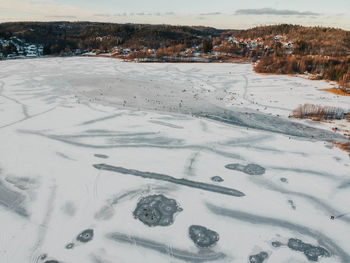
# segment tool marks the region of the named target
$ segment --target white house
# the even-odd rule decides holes
[[[122,52],[123,54],[127,54],[131,53],[131,50],[129,49],[123,49]]]
[[[26,47],[26,51],[27,55],[25,56],[30,57],[37,57],[38,55],[38,50],[36,45],[30,45]]]

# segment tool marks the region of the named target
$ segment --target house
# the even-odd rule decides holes
[[[235,42],[235,37],[231,36],[229,37],[228,37],[227,41],[231,44]]]
[[[75,55],[81,55],[82,53],[80,49],[76,49],[74,52]]]
[[[123,49],[122,52],[123,54],[127,54],[131,53],[131,50],[129,49]]]
[[[39,45],[38,49],[37,47],[37,52],[39,56],[42,56],[43,54],[44,47],[41,45]]]
[[[275,41],[279,41],[284,38],[282,35],[276,35],[274,38]]]
[[[37,57],[38,53],[37,47],[34,45],[30,45],[25,48],[27,56],[26,54],[26,56],[29,57]]]

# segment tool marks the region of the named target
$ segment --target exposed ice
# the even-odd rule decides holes
[[[277,248],[282,246],[283,244],[281,242],[277,241],[274,241],[270,244],[274,247]]]
[[[291,206],[293,209],[294,211],[296,208],[296,207],[293,200],[288,200],[288,202]]]
[[[224,180],[219,176],[214,176],[210,178],[212,179],[211,180],[214,182],[223,182]]]
[[[189,235],[192,240],[197,246],[202,247],[210,247],[214,245],[218,242],[219,238],[219,234],[216,232],[205,227],[198,225],[193,225],[189,227]]]
[[[331,239],[322,233],[301,225],[294,224],[283,220],[255,215],[239,211],[227,209],[215,206],[211,204],[207,204],[208,209],[212,212],[222,216],[229,217],[233,219],[239,220],[253,224],[263,226],[267,226],[269,225],[286,229],[297,232],[303,235],[311,237],[325,244],[328,248],[334,250],[329,252],[323,248],[314,250],[315,247],[309,244],[307,244],[297,239],[289,239],[288,246],[292,249],[303,252],[308,251],[305,255],[310,259],[311,257],[312,259],[315,252],[318,256],[330,256],[330,253],[334,253],[341,257],[342,262],[346,262],[350,260],[350,255]]]
[[[26,190],[37,187],[37,183],[35,179],[24,177],[20,177],[8,176],[4,179],[9,183],[12,184],[16,187],[21,190]]]
[[[304,242],[298,239],[292,238],[288,240],[288,242],[287,246],[291,249],[296,251],[303,252],[309,261],[317,261],[321,257],[330,257],[330,253],[324,248],[319,246],[314,246],[310,244]]]
[[[108,159],[110,157],[108,155],[100,154],[94,154],[95,157],[104,159]]]
[[[93,166],[97,169],[102,170],[113,171],[122,174],[127,174],[136,176],[146,178],[170,182],[176,184],[187,186],[192,188],[196,188],[201,189],[207,191],[215,192],[220,194],[229,195],[237,197],[241,197],[245,196],[245,194],[237,190],[230,188],[219,186],[203,183],[185,179],[178,179],[167,175],[149,172],[144,172],[131,169],[127,169],[122,167],[118,167],[110,165],[104,164],[94,164]]]
[[[75,245],[74,243],[69,243],[64,247],[67,249],[73,249]]]
[[[281,180],[280,181],[284,183],[287,183],[288,181],[288,179],[283,177],[279,179]]]
[[[235,164],[231,164],[225,165],[226,168],[231,170],[235,170],[243,172],[249,175],[263,175],[265,172],[265,168],[260,166],[261,165],[254,164],[250,164],[244,165],[236,163]]]
[[[268,257],[268,253],[264,252],[260,252],[259,254],[249,256],[249,262],[252,263],[263,263]]]
[[[9,210],[14,212],[20,215],[25,217],[29,217],[29,213],[26,208],[25,205],[26,196],[23,194],[17,191],[12,190],[8,187],[0,180],[0,206],[2,206]]]
[[[94,235],[94,230],[92,229],[87,229],[83,231],[76,237],[76,240],[82,242],[82,243],[86,243],[92,240]]]
[[[145,224],[149,226],[168,226],[174,223],[174,215],[182,210],[174,199],[170,199],[162,195],[150,195],[152,196],[143,197],[138,203],[136,208],[133,213],[134,217],[138,219]]]
[[[159,253],[163,254],[167,256],[164,260],[168,261],[170,257],[171,258],[179,259],[184,261],[197,263],[214,261],[218,261],[222,260],[226,258],[225,254],[221,252],[215,252],[210,250],[206,250],[200,251],[196,253],[181,249],[176,248],[174,247],[170,247],[166,244],[157,242],[158,241],[150,240],[134,236],[131,236],[119,233],[110,233],[112,234],[107,234],[107,238],[119,242],[123,243],[127,243],[155,251]]]

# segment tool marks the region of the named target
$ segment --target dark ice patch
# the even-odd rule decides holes
[[[280,178],[280,181],[284,183],[287,183],[288,182],[287,178]]]
[[[330,257],[330,253],[325,249],[321,247],[317,247],[307,243],[305,243],[299,239],[291,238],[288,242],[288,247],[293,250],[296,251],[303,252],[309,261],[318,261],[319,257]]]
[[[69,243],[64,247],[67,249],[73,249],[75,245],[74,243]]]
[[[133,213],[134,217],[150,227],[155,226],[168,226],[172,224],[174,220],[174,214],[183,210],[179,207],[174,199],[169,199],[163,195],[151,195],[141,199],[138,203],[136,208]]]
[[[241,164],[236,163],[234,164],[229,164],[225,165],[225,168],[231,170],[235,170],[244,172],[243,171],[245,166]]]
[[[21,194],[20,192],[14,191],[6,186],[5,184],[0,181],[0,206],[2,206],[8,209],[13,211],[22,216],[28,217],[29,215],[25,207],[24,208],[24,203],[26,198],[25,195]]]
[[[337,186],[339,187],[336,188],[340,189],[342,189],[349,188],[350,186],[350,181],[346,181],[344,182]]]
[[[35,188],[37,184],[36,180],[26,177],[19,177],[9,176],[5,178],[5,182],[6,181],[21,190],[27,190],[31,188]]]
[[[85,230],[79,234],[76,238],[77,240],[83,243],[86,243],[92,240],[94,235],[94,233],[93,229],[87,229]]]
[[[213,176],[215,177],[211,177],[211,180],[214,182],[223,182],[224,180],[219,176]]]
[[[247,173],[245,174],[254,175],[261,175],[265,173],[265,168],[260,166],[256,164],[249,164],[245,166],[243,172]]]
[[[117,242],[126,243],[132,245],[134,249],[136,246],[148,249],[183,261],[195,263],[210,262],[210,261],[215,262],[219,261],[227,257],[226,255],[220,252],[216,252],[209,249],[203,249],[196,253],[189,251],[184,250],[173,247],[170,248],[169,244],[165,244],[164,242],[159,242],[138,237],[119,233],[111,233],[107,234],[107,238],[113,240]],[[172,260],[166,260],[170,262]]]
[[[45,263],[61,263],[59,261],[55,260],[49,260],[47,261],[43,262]]]
[[[199,155],[199,152],[197,152],[193,154],[192,155],[189,159],[187,167],[187,171],[188,175],[192,176],[196,175],[194,173],[195,168],[194,170],[194,165]]]
[[[288,221],[278,219],[271,217],[266,217],[244,212],[237,210],[228,209],[208,203],[206,205],[210,212],[211,212],[218,216],[222,216],[231,218],[237,220],[256,225],[263,226],[270,226],[277,227],[291,231],[296,232],[305,236],[308,236],[319,241],[320,244],[324,244],[330,252],[328,252],[331,256],[333,254],[338,256],[341,260],[341,262],[350,262],[350,255],[341,247],[334,241],[323,233],[305,226],[292,223]]]
[[[293,201],[294,200],[288,200],[288,202],[291,206],[293,209],[294,211],[296,208],[296,207]]]
[[[154,120],[150,120],[149,122],[156,124],[162,125],[165,126],[172,128],[181,129],[185,128],[184,127],[176,125],[166,122]]]
[[[114,114],[107,116],[95,119],[87,121],[84,122],[79,125],[88,125],[93,124],[98,122],[102,122],[106,120],[109,120],[120,116],[123,114],[118,113],[116,114]]]
[[[197,246],[202,247],[209,247],[215,245],[219,239],[219,234],[216,232],[208,229],[202,226],[197,225],[193,225],[189,227],[189,235],[192,240]]]
[[[238,197],[242,197],[246,195],[245,194],[235,189],[214,185],[204,183],[185,179],[179,179],[168,175],[149,172],[145,172],[131,169],[104,164],[94,164],[93,167],[100,170],[112,171],[121,174],[126,174],[140,177],[145,178],[157,180],[164,181],[193,188],[195,188],[207,191]]]
[[[265,172],[265,168],[259,165],[255,164],[251,163],[253,164],[244,165],[246,166],[236,163],[234,164],[229,164],[224,167],[231,170],[233,170],[240,171],[250,175],[263,175]]]
[[[334,157],[332,158],[338,162],[340,162],[342,159],[339,157]]]
[[[274,241],[270,244],[274,247],[277,248],[282,246],[283,244],[281,242],[277,241]]]
[[[268,253],[267,253],[263,251],[258,254],[249,256],[249,262],[252,263],[263,263],[268,257]]]
[[[193,112],[193,115],[236,126],[240,126],[259,130],[266,131],[309,139],[313,136],[313,140],[317,140],[330,142],[337,141],[347,141],[343,135],[322,129],[314,128],[301,123],[293,122],[287,119],[268,115],[263,113],[258,113],[251,110],[244,109],[244,112],[237,108],[230,110],[218,108],[205,112],[202,111],[198,113]]]
[[[100,154],[94,154],[95,157],[105,159],[109,158],[109,156],[108,155]]]

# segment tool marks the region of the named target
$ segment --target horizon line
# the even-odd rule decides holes
[[[293,26],[297,26],[305,28],[324,28],[342,30],[350,33],[350,30],[341,27],[323,26],[319,25],[311,26],[306,26],[301,24],[281,23],[272,23],[263,25],[259,25],[245,28],[246,29],[230,28],[220,28],[211,26],[199,25],[172,24],[162,23],[145,23],[123,22],[105,22],[101,21],[81,20],[44,20],[46,21],[40,20],[20,20],[16,21],[10,21],[0,22],[0,24],[19,23],[95,23],[104,24],[127,25],[139,25],[162,26],[185,27],[199,27],[210,28],[218,30],[226,31],[233,30],[249,30],[261,27],[278,26],[284,25]]]

